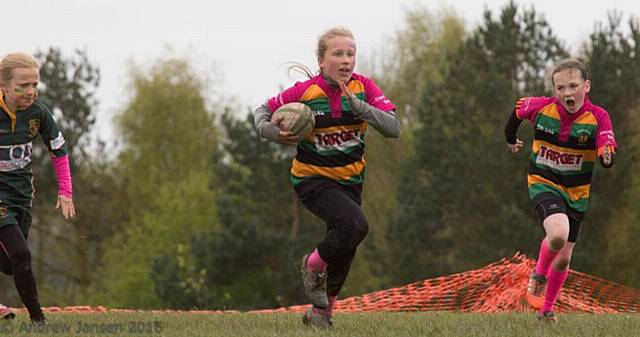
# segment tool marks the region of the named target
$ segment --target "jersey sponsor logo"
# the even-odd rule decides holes
[[[313,116],[316,117],[320,117],[325,115],[326,113],[324,111],[320,110],[313,110]]]
[[[556,131],[553,129],[540,124],[536,124],[536,129],[545,133],[551,134],[552,135],[556,134]]]
[[[52,150],[57,150],[61,148],[65,143],[65,140],[61,132],[59,130],[57,137],[53,139],[50,141],[50,145]]]
[[[374,98],[374,102],[376,102],[376,103],[382,100],[383,102],[383,104],[390,104],[391,102],[383,95],[382,95]]]
[[[314,136],[315,143],[318,150],[343,150],[355,146],[359,145],[361,141],[360,136],[361,130],[357,129],[347,130],[325,133],[316,133]]]
[[[0,146],[0,172],[7,172],[19,169],[23,169],[31,162],[32,144],[30,141],[29,143],[12,145],[8,146]]]
[[[540,148],[536,160],[536,164],[544,165],[551,168],[561,171],[577,171],[581,170],[584,159],[584,155],[571,153],[559,152],[545,146],[540,146]]]
[[[29,122],[29,128],[30,136],[33,137],[37,136],[39,134],[40,120],[38,119],[30,119]]]

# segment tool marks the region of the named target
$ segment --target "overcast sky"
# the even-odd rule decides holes
[[[436,12],[445,7],[454,9],[467,23],[467,29],[473,29],[480,20],[484,7],[497,14],[509,0],[412,1],[406,0],[335,0],[314,1],[296,0],[242,0],[220,1],[184,0],[175,1],[147,0],[27,0],[23,1],[2,1],[3,40],[0,55],[15,51],[32,52],[58,46],[69,56],[75,48],[87,49],[90,60],[101,68],[102,80],[99,95],[98,125],[102,134],[110,138],[112,130],[110,126],[112,116],[127,104],[127,65],[130,60],[141,65],[150,64],[168,54],[167,46],[171,46],[176,56],[187,56],[193,61],[195,70],[216,80],[215,91],[225,98],[235,97],[235,102],[243,107],[254,107],[293,82],[286,75],[282,64],[288,61],[299,61],[316,69],[314,51],[318,35],[331,26],[344,24],[355,34],[359,62],[383,50],[395,33],[404,27],[403,19],[408,10],[423,8]],[[535,1],[515,1],[528,7],[533,4],[537,12],[544,15],[559,38],[575,51],[593,30],[595,22],[605,22],[608,11],[615,9],[622,11],[625,19],[640,16],[640,0],[598,1],[539,0]]]

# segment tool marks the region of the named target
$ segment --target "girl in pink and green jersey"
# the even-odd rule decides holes
[[[546,235],[541,244],[537,264],[530,277],[527,292],[527,301],[538,310],[538,319],[555,322],[553,307],[560,290],[566,279],[571,258],[588,205],[592,173],[597,160],[606,168],[610,168],[613,164],[617,147],[609,116],[606,110],[591,103],[587,95],[591,86],[585,66],[579,61],[570,59],[556,63],[551,76],[555,97],[526,97],[519,100],[505,128],[505,134],[509,149],[514,153],[522,148],[523,142],[515,137],[521,120],[528,120],[534,128],[534,138],[527,177],[529,194],[544,228]]]
[[[400,125],[395,115],[395,107],[372,80],[364,76],[354,73],[356,49],[352,33],[344,28],[333,28],[321,35],[318,42],[317,58],[320,71],[314,76],[305,66],[297,65],[297,69],[303,69],[309,76],[308,80],[297,83],[269,100],[257,109],[254,116],[256,127],[261,136],[279,143],[297,145],[297,152],[292,164],[290,178],[299,199],[305,207],[325,222],[327,229],[325,237],[310,254],[303,255],[301,269],[305,292],[312,305],[303,318],[305,324],[328,329],[332,324],[332,310],[339,292],[345,281],[358,246],[368,233],[368,223],[361,209],[361,194],[366,162],[364,156],[365,134],[370,126],[386,137],[399,137]],[[290,133],[279,129],[279,120],[272,120],[271,116],[280,106],[292,102],[302,102],[313,110],[315,118],[315,129],[306,139],[299,139]]]

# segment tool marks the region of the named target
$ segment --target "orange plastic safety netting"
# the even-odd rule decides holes
[[[417,282],[403,286],[352,297],[337,301],[335,312],[412,311],[500,312],[523,311],[532,311],[525,300],[526,288],[529,276],[535,264],[535,260],[517,252],[513,257],[503,259],[479,269]],[[615,283],[590,275],[571,270],[555,306],[557,312],[588,312],[599,313],[640,312],[640,290]],[[135,312],[143,310],[127,309],[108,309],[104,307],[75,306],[75,307],[55,307],[43,308],[48,312]],[[253,312],[303,312],[309,305],[298,305],[271,310],[258,310]],[[204,314],[230,312],[214,310],[159,310],[156,312],[176,312]]]
[[[374,292],[337,301],[335,311],[340,312],[393,311],[445,311],[468,312],[497,312],[528,311],[532,310],[526,302],[525,297],[528,279],[536,261],[517,252],[512,258],[506,258],[479,269],[417,282],[400,287]],[[555,310],[559,312],[590,312],[597,313],[640,312],[640,290],[618,284],[593,276],[571,270],[557,301]],[[258,312],[301,312],[308,308],[308,304],[271,310],[263,310]]]

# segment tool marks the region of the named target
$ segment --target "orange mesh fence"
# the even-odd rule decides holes
[[[528,279],[536,261],[517,252],[512,258],[506,258],[479,269],[451,275],[417,282],[401,287],[388,289],[337,301],[335,311],[340,312],[398,311],[445,311],[468,312],[507,312],[532,310],[526,302],[525,297]],[[595,313],[640,312],[640,290],[618,284],[589,275],[571,270],[558,299],[555,310],[559,312],[591,312]],[[300,305],[273,310],[262,310],[258,312],[303,312],[309,305]]]
[[[466,312],[507,312],[532,310],[525,301],[526,288],[529,276],[536,261],[517,252],[513,257],[503,259],[479,269],[417,282],[403,286],[352,297],[337,301],[335,312],[409,311],[443,311]],[[611,282],[594,276],[571,270],[555,306],[557,312],[619,313],[623,312],[636,313],[640,312],[640,290]],[[74,306],[76,307],[53,307],[43,308],[47,312],[68,312],[81,313],[104,312],[140,312],[144,310],[126,309],[108,309],[104,307]],[[309,305],[298,305],[278,309],[253,311],[258,313],[279,312],[303,312]],[[234,311],[202,310],[181,311],[177,310],[144,311],[147,312],[166,312],[207,314],[216,313],[229,313]]]

